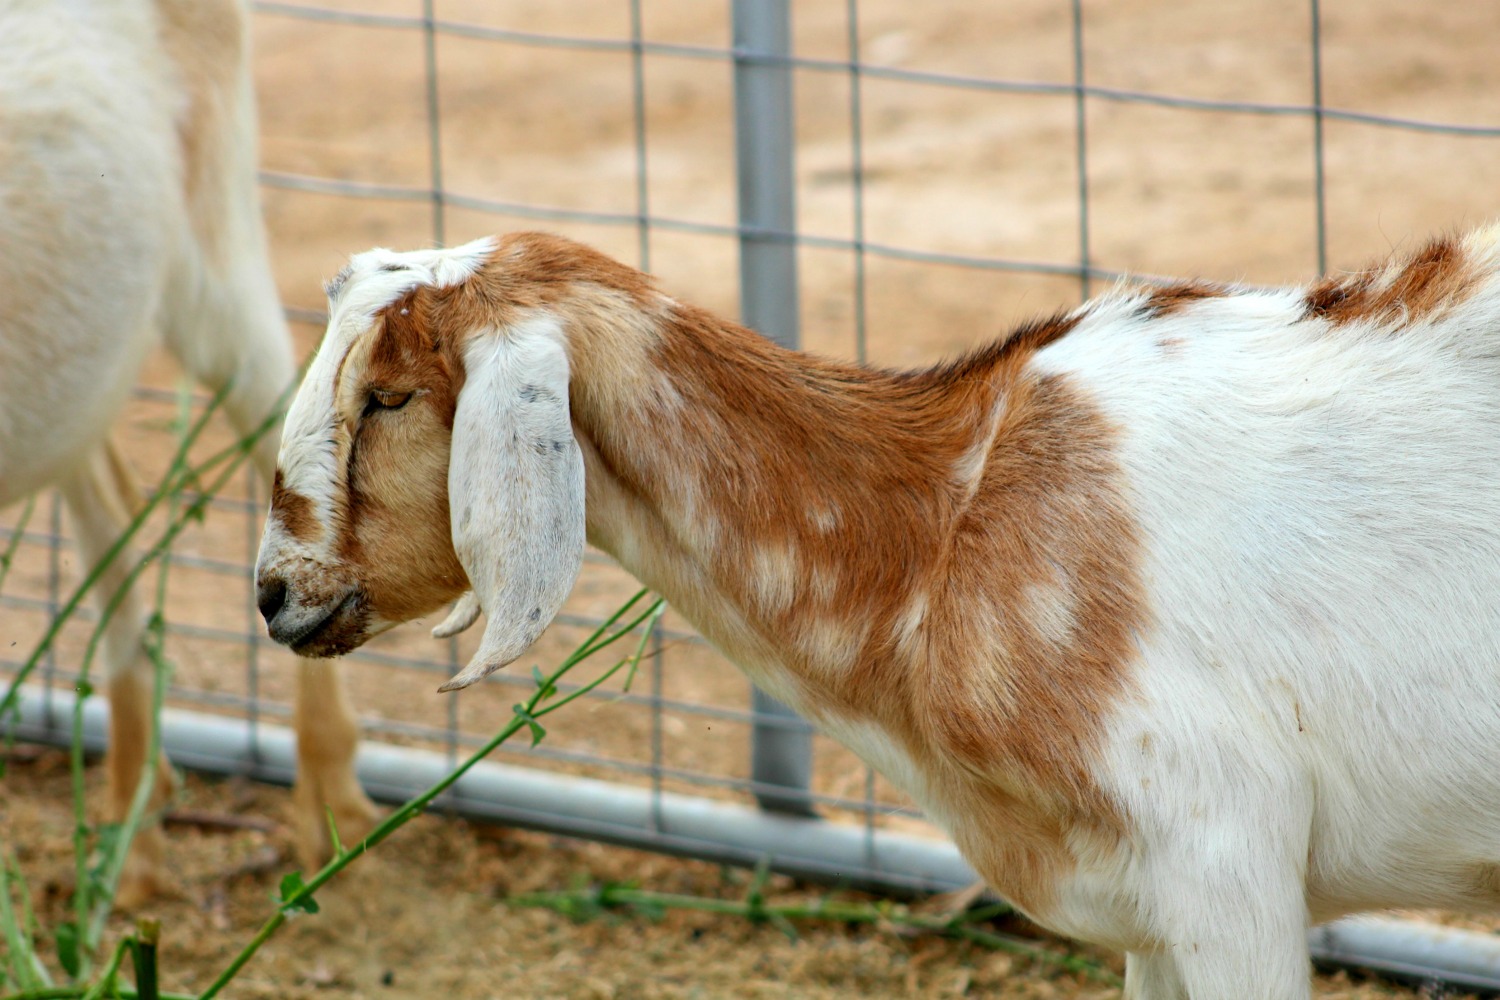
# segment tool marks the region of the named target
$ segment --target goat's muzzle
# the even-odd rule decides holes
[[[327,593],[313,593],[295,588],[283,576],[264,572],[257,579],[257,603],[272,639],[302,656],[327,657],[342,655],[357,647],[367,638],[366,627],[368,616],[363,595],[357,587],[349,586]]]

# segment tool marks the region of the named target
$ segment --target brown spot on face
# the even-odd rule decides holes
[[[1165,356],[1174,357],[1181,354],[1185,341],[1179,337],[1166,337],[1158,339],[1157,344],[1158,349],[1162,351]]]
[[[1180,312],[1192,304],[1202,300],[1227,296],[1230,291],[1221,286],[1200,282],[1180,282],[1153,289],[1137,311],[1143,318],[1156,318]]]
[[[342,514],[335,549],[343,566],[357,579],[366,611],[396,623],[432,612],[468,589],[468,580],[451,542],[447,485],[448,461],[457,398],[464,382],[461,348],[464,331],[449,328],[443,306],[454,290],[421,287],[403,296],[377,316],[370,346],[357,371],[346,365],[339,378],[352,380],[361,401],[377,390],[408,398],[399,408],[367,407],[354,422]]]
[[[279,468],[275,474],[271,495],[271,516],[277,519],[289,536],[300,542],[309,543],[317,540],[322,535],[322,528],[314,514],[312,503],[306,496],[286,488]]]
[[[1435,314],[1462,301],[1474,289],[1476,277],[1457,242],[1448,238],[1436,238],[1407,258],[1393,260],[1382,268],[1327,278],[1310,288],[1305,299],[1307,316],[1321,318],[1336,326],[1360,322],[1384,323],[1404,326]]]

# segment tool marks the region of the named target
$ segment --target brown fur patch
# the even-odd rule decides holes
[[[1030,369],[1036,352],[1070,333],[1078,315],[1039,320],[952,363],[917,372],[889,372],[788,352],[751,332],[659,295],[646,275],[558,237],[523,234],[505,239],[481,274],[449,290],[420,289],[386,310],[365,371],[344,373],[364,386],[414,392],[421,419],[376,412],[362,420],[349,466],[349,530],[340,547],[383,617],[408,617],[462,584],[449,537],[445,465],[465,341],[544,312],[562,324],[569,357],[574,428],[585,457],[588,533],[771,689],[793,692],[812,715],[873,727],[917,764],[929,801],[938,803],[971,861],[1005,895],[1041,915],[1074,862],[1068,846],[1080,836],[1109,847],[1121,837],[1121,818],[1090,777],[1109,710],[1126,693],[1132,631],[1145,625],[1133,522],[1123,498],[1110,425],[1076,386]]]
[[[292,538],[305,543],[316,541],[322,535],[322,528],[313,510],[312,502],[305,496],[284,487],[282,472],[278,469],[275,474],[271,495],[271,516],[278,518],[283,528]]]
[[[622,334],[641,325],[638,318],[567,323],[574,370],[574,418],[590,461],[590,536],[606,546],[623,534],[652,554],[633,566],[733,656],[752,645],[773,651],[814,713],[871,722],[918,762],[954,810],[974,861],[1002,892],[1040,912],[1068,862],[1064,830],[1119,831],[1119,818],[1088,776],[1105,715],[1123,689],[1132,629],[1143,623],[1134,527],[1120,493],[1110,428],[1088,401],[1059,378],[1037,378],[1026,369],[1030,357],[1074,328],[1075,315],[1039,321],[950,364],[916,373],[884,372],[788,352],[744,329],[688,307],[648,302],[649,333]],[[623,403],[598,387],[622,369],[666,376],[679,403],[666,407],[643,391]],[[1056,598],[1071,616],[1062,636],[1013,612],[1037,594]],[[831,666],[798,644],[798,638],[862,636],[844,665]],[[795,561],[793,600],[752,573],[766,559]],[[928,606],[908,645],[896,638],[914,600],[925,597]],[[952,472],[980,446],[977,485],[962,486]],[[730,622],[712,599],[690,591],[723,595],[736,610]],[[617,287],[622,302],[637,292]]]
[[[1474,866],[1472,870],[1475,893],[1482,903],[1493,905],[1496,901],[1500,901],[1500,864],[1494,863],[1483,863]]]
[[[1451,238],[1436,238],[1407,258],[1393,260],[1382,268],[1326,279],[1309,288],[1306,298],[1306,315],[1324,319],[1337,326],[1361,322],[1404,325],[1429,317],[1462,301],[1474,289],[1476,276],[1459,243]]]
[[[1202,300],[1227,296],[1230,292],[1221,286],[1200,282],[1187,281],[1153,288],[1138,310],[1139,315],[1148,318],[1156,318],[1177,313]]]

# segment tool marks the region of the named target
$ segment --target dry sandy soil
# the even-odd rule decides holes
[[[657,920],[608,916],[578,923],[551,911],[510,906],[504,898],[521,893],[627,881],[659,891],[743,900],[748,873],[557,837],[424,817],[363,859],[318,896],[321,913],[296,919],[257,956],[226,995],[237,1000],[348,998],[550,998],[686,1000],[697,998],[989,997],[1016,1000],[1108,1000],[1119,991],[1035,962],[929,936],[907,936],[894,929],[801,923],[795,941],[774,928],[735,918],[678,912]],[[290,849],[288,796],[279,789],[189,776],[177,805],[182,810],[229,812],[271,829],[223,832],[173,826],[173,865],[182,877],[182,896],[151,907],[164,927],[161,955],[164,989],[192,990],[222,968],[271,912],[271,896],[285,863],[274,860]],[[64,919],[73,863],[64,835],[68,822],[66,754],[49,749],[34,759],[10,763],[6,819],[44,925]],[[1416,993],[1341,975],[1318,977],[1318,997],[1345,1000],[1415,997]],[[826,891],[777,877],[769,885],[771,903],[811,902]],[[1121,973],[1118,958],[1084,948],[1076,953]],[[999,929],[1034,933],[1022,924]],[[121,933],[131,925],[117,916]]]
[[[795,945],[771,931],[706,917],[582,925],[496,903],[507,890],[625,877],[668,890],[726,891],[719,869],[521,833],[482,831],[430,820],[404,835],[329,894],[325,915],[299,922],[240,987],[242,996],[839,996],[1112,996],[963,946],[873,932],[811,930]],[[1104,269],[1264,282],[1308,280],[1317,269],[1312,124],[1306,117],[1175,110],[1095,99],[1088,107],[1090,259]],[[868,78],[864,81],[865,238],[922,251],[1068,264],[1080,258],[1073,98],[1006,94]],[[443,185],[464,196],[571,211],[633,215],[638,209],[629,55],[437,37]],[[260,12],[254,20],[265,168],[362,183],[424,188],[431,184],[422,34],[408,28],[343,26]],[[1191,97],[1279,104],[1305,103],[1311,90],[1306,0],[1123,0],[1087,5],[1086,56],[1090,84]],[[1394,0],[1323,0],[1325,102],[1340,109],[1472,125],[1498,124],[1500,8],[1492,4],[1417,5]],[[1327,122],[1328,260],[1337,269],[1500,213],[1494,166],[1500,142]],[[861,2],[861,56],[879,66],[1065,84],[1074,78],[1068,5],[1057,0]],[[866,356],[877,364],[922,364],[986,340],[1020,319],[1077,302],[1077,279],[868,257]],[[736,212],[730,70],[725,60],[649,55],[644,65],[649,211],[658,217],[729,226]],[[258,534],[254,515],[226,505],[178,548],[228,567],[175,567],[167,606],[181,630],[171,646],[186,704],[249,692],[245,636],[260,632],[243,573]],[[282,296],[291,307],[320,311],[322,283],[349,253],[377,244],[410,248],[434,241],[432,206],[424,201],[361,200],[268,188],[265,208]],[[165,905],[176,982],[200,982],[263,912],[272,876],[223,874],[286,838],[273,834],[178,831],[186,898]],[[797,71],[798,217],[805,233],[847,239],[854,233],[847,74],[809,68]],[[450,656],[461,662],[472,636],[445,650],[416,625],[380,640],[378,651],[438,663],[428,674],[364,661],[351,670],[358,707],[374,722],[443,728],[452,703],[431,693]],[[23,845],[41,892],[62,886],[66,783],[53,757],[13,768],[0,799],[5,839]],[[602,700],[559,715],[543,748],[573,757],[547,765],[618,777],[607,761],[650,765],[653,717],[639,705]],[[682,773],[668,787],[729,798],[739,793],[694,778],[745,778],[749,767],[745,723],[669,709],[661,715],[662,764]],[[671,293],[732,315],[737,311],[737,251],[731,238],[651,229],[646,263]],[[438,0],[438,17],[516,30],[615,39],[629,36],[624,0],[545,4],[515,0]],[[801,252],[803,343],[829,355],[859,354],[851,253],[805,247]],[[745,682],[706,649],[677,644],[662,658],[661,693],[679,702],[745,709]],[[560,230],[641,264],[636,228],[449,209],[443,220],[447,242],[522,227]],[[727,3],[643,0],[646,40],[721,48],[728,42]],[[172,403],[140,400],[120,423],[119,438],[146,480],[154,481],[170,455]],[[795,51],[804,57],[847,59],[845,4],[820,0],[795,4]],[[286,818],[282,792],[193,781],[189,800]],[[515,689],[491,683],[459,699],[455,713],[464,732],[482,735],[508,716]],[[819,742],[815,786],[827,796],[862,796],[867,773],[848,753]],[[605,613],[634,588],[616,569],[592,566],[567,610],[580,615]],[[5,594],[45,600],[51,573],[47,546],[26,544]],[[290,693],[286,659],[269,647],[255,649],[258,691],[274,716]],[[26,649],[46,623],[43,609],[5,608],[3,646]],[[553,663],[582,633],[559,625],[537,646],[536,661]],[[419,15],[416,0],[339,0],[340,9]],[[1323,980],[1325,995],[1409,995]],[[72,629],[60,649],[59,666],[76,665],[85,633]],[[176,375],[158,358],[144,380],[170,389]],[[297,324],[300,349],[311,350],[319,330]],[[412,729],[383,738],[431,742]],[[883,806],[904,801],[878,783]]]

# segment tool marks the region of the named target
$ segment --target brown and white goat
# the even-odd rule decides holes
[[[329,332],[289,414],[258,572],[273,637],[308,655],[337,655],[472,588],[488,619],[479,653],[449,687],[470,683],[520,655],[553,617],[575,578],[586,536],[668,600],[750,676],[912,793],[992,886],[1048,928],[1128,952],[1127,997],[1274,1000],[1309,996],[1308,925],[1348,912],[1397,904],[1492,909],[1500,904],[1500,332],[1500,228],[1306,288],[1267,290],[1193,284],[1115,291],[1070,313],[1033,323],[954,362],[919,372],[888,372],[794,353],[660,293],[645,275],[567,240],[529,233],[440,251],[361,253],[331,287]]]
[[[201,383],[216,388],[230,383],[225,409],[242,433],[258,426],[296,377],[292,349],[267,259],[256,181],[256,125],[249,70],[247,13],[236,0],[100,0],[94,4],[25,0],[0,9],[0,306],[0,505],[55,484],[65,497],[86,570],[101,558],[129,522],[137,491],[108,438],[147,352],[161,341]],[[297,796],[303,852],[316,856],[326,849],[326,807],[333,809],[345,833],[358,836],[374,814],[352,773],[357,724],[336,671],[329,664],[303,661],[298,686],[299,775]],[[107,627],[102,656],[110,704],[109,814],[122,818],[147,763],[151,674],[140,647],[145,608],[131,595]],[[141,830],[121,884],[119,902],[135,903],[163,883],[161,830],[152,823]],[[132,560],[118,558],[101,580],[100,599],[117,591]],[[275,437],[263,441],[255,459],[268,480],[275,469]],[[159,782],[158,805],[169,781]]]

